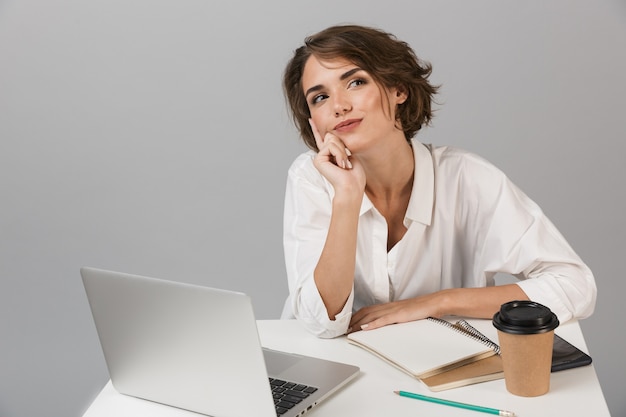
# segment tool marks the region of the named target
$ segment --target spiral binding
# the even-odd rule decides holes
[[[455,323],[452,323],[445,320],[433,317],[428,317],[427,319],[432,321],[443,325],[457,332],[465,335],[475,340],[476,340],[492,349],[496,354],[500,354],[500,347],[494,342],[488,338],[465,320],[460,320]]]

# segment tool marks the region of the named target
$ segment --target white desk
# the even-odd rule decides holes
[[[331,397],[310,411],[306,416],[406,416],[415,416],[419,415],[461,417],[479,417],[486,414],[400,397],[394,394],[393,390],[403,390],[463,402],[515,412],[518,417],[590,416],[603,417],[610,415],[593,365],[554,373],[551,377],[551,388],[548,394],[533,398],[518,397],[506,392],[503,379],[435,393],[430,392],[417,381],[360,348],[348,344],[345,337],[334,339],[319,339],[309,334],[295,321],[267,321],[258,321],[258,328],[263,346],[280,350],[324,358],[356,365],[361,368],[361,374],[354,380]],[[198,414],[118,394],[109,382],[88,409],[83,417],[198,417]],[[557,333],[584,351],[588,352],[580,327],[576,321],[559,326]]]

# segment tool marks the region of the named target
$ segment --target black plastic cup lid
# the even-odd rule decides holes
[[[513,301],[501,305],[500,311],[493,316],[493,325],[499,330],[506,333],[519,334],[535,334],[548,332],[553,330],[559,325],[559,321],[555,314],[547,307],[541,304],[530,301]]]

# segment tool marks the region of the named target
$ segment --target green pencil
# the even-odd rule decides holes
[[[515,417],[515,413],[508,411],[485,407],[478,406],[464,403],[441,399],[418,394],[404,391],[393,391],[397,394],[404,397],[426,401],[439,404],[471,410],[507,417]]]

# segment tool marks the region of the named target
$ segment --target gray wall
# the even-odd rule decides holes
[[[351,22],[379,26],[396,34],[434,65],[433,82],[444,84],[434,126],[421,134],[421,141],[461,146],[484,156],[506,171],[543,208],[595,273],[599,290],[596,313],[581,324],[613,416],[626,416],[623,317],[625,285],[622,272],[626,232],[624,178],[626,94],[626,3],[622,0],[484,1],[349,1],[281,2],[186,0],[0,0],[0,416],[81,416],[108,378],[79,275],[79,266],[88,265],[244,291],[252,295],[258,318],[278,318],[287,289],[282,254],[282,204],[286,171],[293,158],[303,149],[286,113],[279,81],[285,62],[306,35],[336,23]]]

